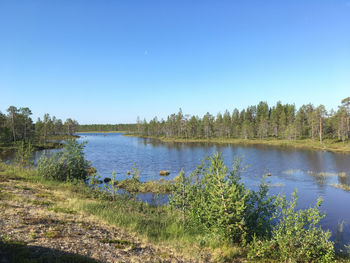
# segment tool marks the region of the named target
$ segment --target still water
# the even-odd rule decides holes
[[[110,177],[114,169],[117,179],[124,179],[135,163],[141,172],[140,179],[142,181],[165,178],[158,175],[160,170],[167,170],[171,172],[167,179],[173,179],[182,169],[189,175],[206,156],[218,151],[222,154],[225,164],[230,168],[235,157],[242,157],[242,166],[247,166],[242,175],[242,179],[248,188],[255,190],[267,172],[272,175],[264,179],[271,187],[269,193],[274,194],[282,193],[288,196],[296,189],[298,190],[299,201],[298,208],[304,208],[314,206],[318,197],[322,197],[324,201],[321,208],[327,215],[322,223],[323,227],[332,231],[334,240],[339,224],[344,222],[343,234],[337,237],[342,244],[350,243],[350,192],[335,188],[331,184],[339,184],[350,185],[350,154],[344,154],[276,147],[260,146],[242,146],[226,144],[194,143],[164,143],[157,140],[122,136],[122,134],[87,134],[80,134],[80,141],[88,141],[85,150],[85,156],[97,170],[101,177]],[[150,198],[146,194],[145,199]],[[316,173],[327,173],[322,175]],[[337,175],[343,173],[341,177]]]

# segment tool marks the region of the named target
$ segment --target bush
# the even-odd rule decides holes
[[[274,197],[267,197],[267,186],[262,184],[258,193],[248,190],[240,180],[240,175],[243,169],[240,168],[240,159],[235,159],[231,173],[229,172],[223,162],[221,155],[217,153],[208,158],[208,162],[202,164],[187,178],[182,171],[176,179],[170,199],[171,206],[181,210],[186,227],[200,228],[217,239],[223,240],[236,243],[245,243],[250,240],[253,235],[263,236],[270,232],[271,227],[269,223],[275,210]]]
[[[323,200],[319,199],[317,202],[316,207],[303,210],[295,211],[297,203],[297,192],[292,193],[292,199],[288,204],[284,196],[279,198],[279,211],[276,216],[278,223],[273,227],[271,239],[261,240],[255,237],[249,246],[248,258],[268,258],[281,261],[302,262],[331,262],[334,257],[334,248],[333,243],[329,241],[331,233],[323,231],[318,225],[319,221],[325,216],[318,210]]]
[[[210,245],[238,243],[248,249],[248,258],[253,259],[268,259],[280,262],[331,262],[334,257],[334,250],[333,243],[329,241],[330,233],[322,230],[317,224],[325,216],[318,210],[322,200],[318,200],[316,207],[303,210],[296,211],[297,199],[297,192],[293,193],[292,200],[289,204],[283,196],[269,196],[267,184],[261,183],[259,191],[249,191],[240,180],[240,160],[236,159],[230,173],[223,163],[221,156],[217,153],[207,159],[207,162],[203,163],[187,178],[182,171],[175,180],[170,198],[170,207],[181,211],[184,224],[188,231],[204,233],[204,238],[201,243],[209,239]],[[230,257],[230,252],[225,257]]]
[[[25,166],[32,165],[33,163],[31,160],[34,149],[30,142],[27,142],[21,141],[16,143],[16,147],[17,147],[16,153],[15,162],[21,166]]]
[[[85,160],[83,151],[85,143],[80,144],[74,140],[69,140],[61,151],[58,152],[49,156],[44,155],[39,159],[37,169],[38,174],[43,177],[48,179],[52,179],[60,181],[73,180],[77,179],[80,180],[86,180],[88,177],[88,168],[90,167],[90,163]]]

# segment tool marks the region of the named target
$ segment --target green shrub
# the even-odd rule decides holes
[[[175,180],[170,198],[170,206],[182,213],[182,219],[188,231],[194,230],[202,233],[202,243],[209,243],[212,247],[221,244],[227,244],[238,243],[247,248],[249,259],[267,259],[279,262],[331,262],[334,257],[334,245],[329,240],[331,234],[322,230],[318,225],[319,221],[325,216],[318,210],[322,200],[318,200],[317,207],[296,211],[297,197],[296,191],[292,196],[292,201],[288,203],[284,197],[268,196],[268,186],[262,182],[258,191],[249,191],[240,180],[240,159],[235,159],[231,173],[227,170],[220,155],[216,153],[199,166],[188,178],[182,171]],[[230,257],[230,252],[224,258]]]
[[[85,160],[83,151],[85,143],[80,144],[74,140],[69,140],[61,151],[58,152],[49,156],[44,155],[40,158],[38,162],[37,171],[39,175],[45,178],[52,179],[60,181],[73,180],[86,180],[88,177],[88,168],[90,167],[90,163]]]
[[[240,179],[240,175],[243,169],[240,168],[240,160],[236,158],[231,172],[229,172],[223,162],[221,155],[216,153],[205,162],[198,167],[189,177],[186,177],[183,172],[176,178],[170,198],[170,205],[176,209],[179,209],[182,213],[185,225],[190,228],[200,228],[209,234],[214,238],[236,243],[245,243],[250,240],[253,235],[264,236],[271,232],[271,227],[270,221],[275,211],[274,197],[267,197],[267,186],[262,184],[259,192],[248,191]]]
[[[277,200],[276,196],[272,195],[268,195],[268,185],[262,182],[259,187],[259,191],[250,191],[246,204],[245,215],[246,229],[246,233],[245,242],[251,242],[254,236],[259,238],[264,237],[270,237],[273,229],[272,221],[275,219],[277,210]]]
[[[115,200],[116,196],[118,193],[118,187],[116,185],[116,181],[117,183],[116,179],[115,172],[113,169],[111,180],[107,183],[106,188],[107,192],[112,195],[113,200]]]
[[[34,149],[30,142],[27,142],[21,141],[16,143],[17,150],[16,151],[16,155],[15,159],[16,163],[22,166],[30,165],[32,164],[31,159]]]
[[[316,207],[296,211],[297,199],[297,192],[292,193],[292,199],[288,204],[285,197],[279,197],[279,211],[276,217],[279,221],[273,228],[271,238],[263,239],[258,239],[256,236],[249,245],[249,249],[248,258],[268,258],[281,261],[302,262],[331,262],[334,257],[334,248],[333,243],[329,241],[331,233],[324,231],[317,225],[324,216],[319,210],[322,201],[320,198],[317,202]]]

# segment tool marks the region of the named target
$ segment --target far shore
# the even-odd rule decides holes
[[[297,140],[289,140],[267,139],[263,140],[259,139],[244,139],[220,138],[200,139],[194,138],[190,139],[178,138],[172,138],[149,136],[145,136],[127,133],[123,136],[133,137],[148,138],[157,139],[163,142],[174,142],[191,143],[195,142],[204,143],[230,144],[243,145],[263,145],[277,147],[284,147],[300,149],[304,149],[313,150],[334,152],[341,153],[350,153],[350,143],[344,143],[329,139],[325,140],[321,143],[316,140],[307,139]]]
[[[80,132],[75,132],[76,134],[91,133],[127,133],[127,131],[78,131]]]
[[[202,138],[171,138],[152,136],[147,136],[135,134],[131,133],[127,131],[89,131],[87,132],[76,132],[76,134],[93,133],[99,133],[103,134],[108,133],[124,133],[123,136],[130,137],[149,138],[153,139],[157,139],[163,142],[169,143],[173,142],[186,143],[210,143],[225,144],[248,145],[263,145],[275,147],[286,147],[290,148],[303,149],[334,152],[341,153],[350,153],[350,143],[346,142],[345,143],[334,140],[326,139],[321,143],[317,140],[306,139],[296,140],[268,139],[244,139],[222,138],[212,138],[208,139]]]

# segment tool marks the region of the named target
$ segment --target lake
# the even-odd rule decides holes
[[[159,176],[159,171],[166,170],[171,172],[167,179],[173,179],[183,169],[187,175],[193,171],[207,155],[211,155],[217,151],[221,153],[227,166],[231,167],[235,156],[242,157],[242,166],[247,166],[242,175],[242,179],[248,188],[256,190],[264,176],[266,182],[271,186],[269,193],[274,194],[282,193],[288,196],[297,188],[299,200],[298,208],[304,208],[314,206],[318,197],[322,197],[324,201],[320,209],[327,214],[322,223],[323,227],[332,231],[334,240],[339,224],[344,222],[343,234],[337,237],[341,243],[350,243],[350,210],[347,204],[350,204],[350,192],[331,186],[331,184],[337,184],[350,185],[350,155],[346,154],[278,147],[264,146],[248,146],[224,144],[200,143],[165,143],[158,140],[123,136],[119,133],[111,133],[101,134],[88,133],[80,135],[80,141],[88,141],[85,150],[86,157],[98,171],[102,178],[111,176],[114,169],[117,179],[125,179],[135,163],[141,172],[140,181],[155,180],[165,177]],[[150,198],[149,195],[144,195],[145,199]],[[266,177],[267,172],[272,175]]]
[[[135,164],[140,171],[140,181],[164,179],[173,179],[183,169],[187,175],[194,171],[197,165],[208,155],[218,152],[222,154],[225,164],[230,168],[235,157],[242,157],[242,166],[247,166],[242,175],[242,180],[249,189],[256,190],[262,179],[270,185],[269,194],[284,194],[288,197],[297,188],[299,200],[298,208],[307,208],[315,205],[317,198],[321,197],[324,201],[321,208],[327,215],[322,221],[322,227],[333,232],[332,240],[338,239],[341,244],[350,243],[350,210],[348,206],[350,202],[350,193],[339,188],[335,188],[332,184],[341,184],[350,187],[350,154],[346,154],[278,147],[264,146],[247,146],[227,144],[199,143],[165,143],[158,140],[123,136],[119,133],[83,133],[78,141],[88,141],[85,150],[85,156],[97,170],[101,178],[110,177],[114,169],[118,180],[127,178],[127,173]],[[343,234],[336,236],[338,225],[344,222]],[[143,194],[139,197],[145,201],[151,201],[152,194]],[[159,175],[160,170],[166,170],[170,172],[170,176],[164,177]],[[43,152],[38,152],[35,157],[38,158]],[[266,178],[265,174],[272,174]]]

